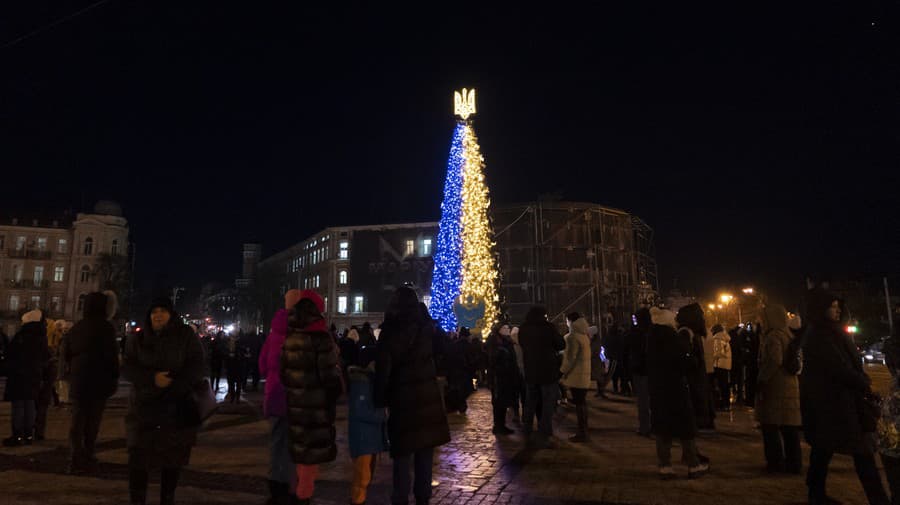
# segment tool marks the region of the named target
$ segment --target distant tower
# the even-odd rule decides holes
[[[261,244],[251,243],[245,243],[243,246],[243,261],[242,276],[236,281],[237,287],[246,287],[252,284],[256,277],[261,255]]]

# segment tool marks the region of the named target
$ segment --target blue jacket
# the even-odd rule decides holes
[[[373,400],[373,379],[374,373],[358,367],[350,367],[348,370],[349,378],[348,403],[349,407],[349,433],[348,438],[351,457],[355,458],[362,455],[375,454],[386,451],[388,447],[386,432],[386,416],[383,408],[375,408]]]

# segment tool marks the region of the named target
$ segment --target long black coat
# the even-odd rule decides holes
[[[690,346],[687,373],[688,382],[691,393],[691,399],[694,409],[697,425],[701,428],[712,426],[715,413],[711,399],[710,386],[706,371],[706,364],[702,336],[694,334],[689,328],[683,327],[677,330],[681,338],[688,341]]]
[[[389,407],[388,429],[392,456],[408,455],[417,450],[440,446],[450,441],[449,427],[437,382],[432,348],[434,328],[431,321],[416,321],[388,320],[382,327],[377,347],[375,389],[375,407]]]
[[[84,305],[84,318],[73,326],[67,337],[68,341],[63,357],[69,370],[70,396],[81,401],[105,400],[114,394],[117,388],[119,375],[118,347],[114,328],[106,318],[106,297],[101,293],[91,293],[86,297]]]
[[[288,321],[289,328],[281,356],[281,377],[287,396],[292,460],[298,464],[310,465],[334,461],[337,455],[335,423],[337,398],[341,395],[342,377],[338,362],[338,352],[335,342],[323,325],[321,330],[304,330],[305,324],[299,320],[292,310]]]
[[[507,341],[490,342],[489,363],[492,391],[492,399],[495,406],[502,406],[511,407],[515,404],[520,387],[520,377],[514,348],[511,342]]]
[[[820,324],[810,328],[803,350],[804,364],[800,378],[801,409],[805,438],[811,446],[848,454],[864,452],[863,432],[872,429],[864,429],[861,420],[861,404],[863,396],[870,384],[870,379],[863,371],[859,355],[849,337],[836,325]]]
[[[127,442],[129,448],[147,450],[151,463],[165,467],[179,467],[188,464],[191,448],[196,442],[197,428],[185,426],[179,415],[179,408],[196,385],[202,381],[205,373],[203,350],[199,339],[190,327],[176,321],[174,316],[169,325],[157,334],[147,324],[147,331],[135,334],[127,340],[122,374],[132,385],[126,422]],[[168,388],[160,389],[155,384],[155,374],[160,371],[170,371],[173,382]]]
[[[559,352],[565,350],[565,340],[551,323],[547,321],[535,321],[533,322],[526,322],[519,328],[519,341],[523,352],[525,380],[527,384],[553,384],[561,378]]]
[[[688,374],[693,366],[690,362],[691,345],[689,339],[684,334],[676,332],[673,327],[654,324],[650,331],[647,342],[647,369],[651,410],[651,423],[654,433],[661,436],[690,440],[696,436],[697,428],[688,380]]]
[[[18,401],[37,400],[41,387],[42,373],[50,359],[50,354],[44,325],[39,322],[32,322],[24,325],[8,344],[6,353],[7,369],[7,380],[4,395],[4,401]]]

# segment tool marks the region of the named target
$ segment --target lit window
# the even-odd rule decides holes
[[[37,239],[37,247],[39,251],[46,251],[47,245],[47,238],[43,237]]]
[[[34,271],[33,279],[35,286],[40,285],[43,280],[44,267],[42,266],[35,266]]]
[[[427,238],[422,240],[421,256],[430,256],[432,253],[432,238]]]
[[[93,240],[90,236],[84,240],[83,254],[87,256],[87,255],[91,255],[93,250]]]
[[[315,277],[315,286],[316,288],[320,287],[320,277],[321,276],[317,275]]]
[[[86,265],[84,266],[83,266],[81,270],[81,274],[80,278],[82,283],[87,283],[90,279],[90,267]]]
[[[339,258],[342,259],[348,259],[349,255],[349,242],[347,241],[341,241],[339,245]]]
[[[432,298],[431,295],[424,295],[423,298],[423,303],[424,303],[426,307],[430,309],[430,306]]]
[[[328,302],[328,298],[327,296],[323,298],[324,313],[325,311],[326,313],[329,311]]]
[[[13,265],[13,276],[15,281],[18,282],[22,280],[23,269],[22,265],[18,264],[14,264],[16,265]]]
[[[36,309],[40,308],[40,296],[38,295],[34,295],[32,296],[31,297],[31,301],[30,308],[32,309]]]
[[[364,311],[364,297],[362,296],[357,296],[355,297],[354,298],[354,312],[358,313]]]
[[[348,284],[348,275],[347,271],[340,271],[339,274],[339,284],[344,285]]]
[[[337,312],[342,313],[346,313],[347,311],[347,297],[345,296],[339,296],[338,299],[338,307]]]
[[[414,240],[409,239],[411,240],[406,240],[405,245],[406,245],[405,250],[405,256],[412,256],[414,253]]]
[[[79,313],[83,311],[86,294],[80,294],[77,301],[76,311],[79,312]]]
[[[118,255],[119,244],[117,239],[114,239],[111,244],[111,254],[114,255]]]
[[[26,242],[26,237],[22,236],[18,236],[16,239],[16,250],[19,251],[24,250]]]
[[[63,266],[56,266],[54,272],[54,282],[62,282],[64,281],[64,277],[65,267]]]
[[[57,252],[59,253],[63,253],[63,254],[68,252],[67,247],[67,239],[59,239],[58,244]]]
[[[19,308],[19,296],[17,295],[10,295],[9,300],[9,304],[8,306],[10,311],[17,311]]]
[[[61,312],[61,297],[59,296],[53,296],[51,299],[51,311],[55,313],[57,313]]]

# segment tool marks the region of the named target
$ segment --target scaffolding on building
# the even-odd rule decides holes
[[[544,305],[552,322],[563,324],[567,313],[576,311],[588,318],[590,323],[600,326],[624,323],[640,305],[653,303],[658,293],[657,267],[654,256],[653,231],[644,221],[623,211],[589,203],[571,202],[536,202],[494,208],[492,213],[501,273],[500,292],[505,311],[513,323],[520,323],[531,305]]]

